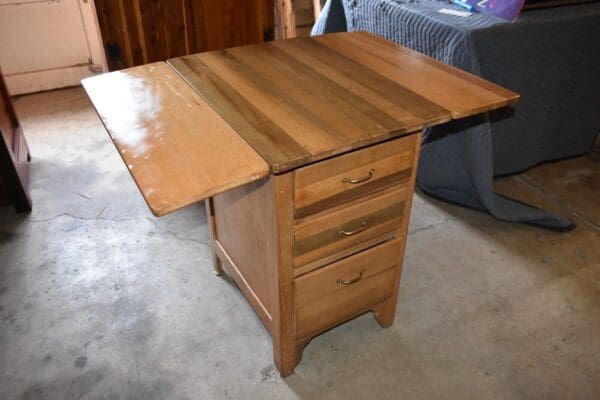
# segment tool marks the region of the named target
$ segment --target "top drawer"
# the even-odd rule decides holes
[[[299,218],[312,214],[339,204],[410,179],[418,135],[415,134],[372,146],[295,170],[295,217]]]

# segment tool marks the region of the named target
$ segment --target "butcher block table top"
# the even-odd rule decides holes
[[[192,55],[87,79],[82,83],[152,211],[159,216],[229,189],[257,180],[271,173],[277,174],[355,149],[420,130],[426,127],[505,106],[517,101],[518,94],[414,51],[365,32],[347,32],[314,37],[272,42]]]

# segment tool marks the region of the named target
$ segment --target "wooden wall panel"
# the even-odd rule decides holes
[[[274,0],[96,0],[96,8],[110,71],[184,55],[253,43],[259,43],[273,38],[274,27]]]

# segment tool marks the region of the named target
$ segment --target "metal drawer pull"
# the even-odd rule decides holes
[[[373,176],[374,172],[374,169],[369,169],[368,174],[362,177],[357,178],[353,179],[347,177],[343,179],[343,183],[357,184],[360,183],[370,180]]]
[[[341,227],[338,231],[339,234],[346,236],[351,236],[360,232],[364,231],[367,227],[367,222],[365,221],[361,223],[360,227],[355,230],[351,231],[347,231],[342,228]]]
[[[336,280],[338,285],[342,284],[345,285],[350,285],[359,281],[363,278],[364,270],[362,270],[359,274],[359,276],[350,280],[346,281],[341,279]]]

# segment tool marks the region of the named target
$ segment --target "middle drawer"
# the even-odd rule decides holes
[[[400,228],[403,216],[406,197],[406,189],[403,185],[396,189],[369,199],[355,203],[323,215],[316,216],[298,223],[294,229],[294,267],[310,266],[304,272],[311,271],[310,264],[315,268],[325,263],[333,261],[353,253],[352,249],[361,250],[360,244],[373,245],[380,241],[390,238],[390,233]]]

